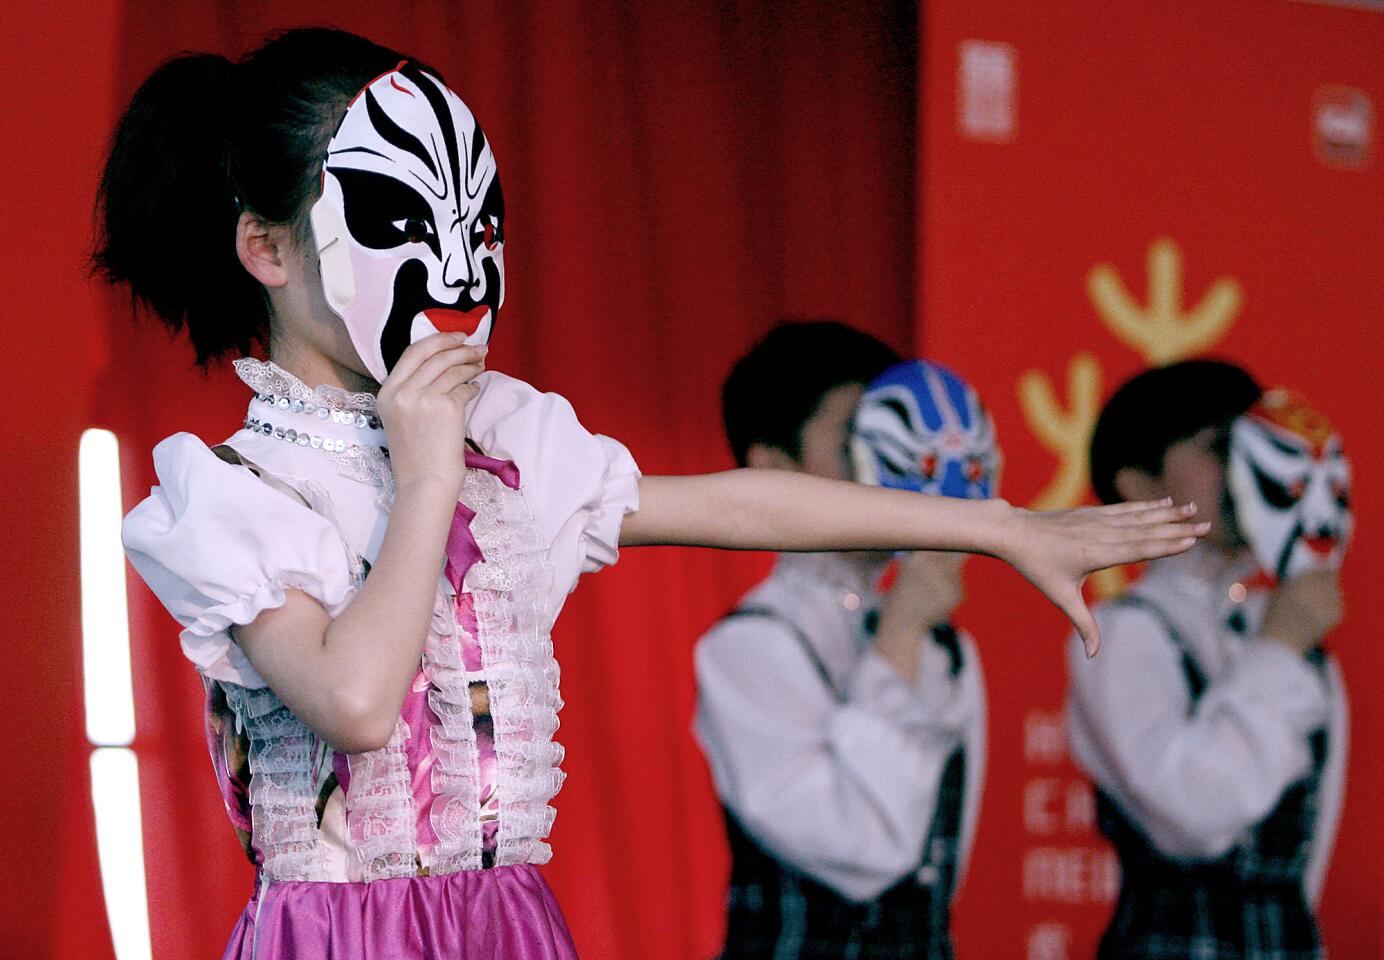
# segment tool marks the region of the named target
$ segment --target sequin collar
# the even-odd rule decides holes
[[[301,380],[272,363],[248,358],[235,360],[236,373],[243,382],[254,390],[244,426],[249,432],[320,452],[335,462],[341,476],[378,486],[385,501],[392,497],[393,481],[386,446],[386,437],[377,414],[377,400],[373,394],[352,392],[330,386],[307,387]]]

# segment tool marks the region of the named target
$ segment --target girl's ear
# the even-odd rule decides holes
[[[746,454],[746,466],[753,468],[783,469],[801,472],[802,466],[785,451],[779,448],[759,443],[751,443],[747,449]]]
[[[289,245],[292,241],[289,228],[269,223],[259,216],[248,211],[241,213],[237,226],[236,247],[238,256],[245,270],[266,287],[273,288],[285,286],[288,278],[286,263]]]
[[[1166,495],[1163,485],[1149,473],[1136,467],[1122,467],[1115,473],[1114,486],[1121,498],[1126,501],[1146,501],[1159,499]]]

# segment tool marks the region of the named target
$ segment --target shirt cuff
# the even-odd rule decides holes
[[[871,648],[861,657],[848,682],[846,692],[850,704],[894,724],[904,726],[922,726],[928,722],[929,714],[916,688],[882,657]]]
[[[1229,682],[1254,700],[1273,703],[1297,730],[1305,735],[1325,725],[1329,719],[1329,694],[1326,676],[1303,657],[1273,641],[1260,640],[1252,643],[1235,666]]]

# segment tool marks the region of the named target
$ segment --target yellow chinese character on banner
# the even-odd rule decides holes
[[[1233,323],[1243,299],[1238,283],[1231,277],[1217,278],[1195,306],[1184,311],[1182,253],[1174,241],[1162,237],[1151,244],[1147,253],[1148,303],[1136,302],[1111,263],[1096,264],[1087,275],[1087,290],[1092,304],[1108,328],[1124,343],[1139,352],[1150,365],[1164,365],[1201,353],[1220,341]],[[1087,498],[1089,442],[1100,408],[1103,373],[1099,359],[1093,353],[1081,352],[1068,363],[1064,404],[1046,371],[1031,369],[1021,374],[1017,386],[1021,409],[1031,431],[1058,460],[1052,478],[1030,505],[1036,509],[1063,509],[1077,506]],[[1121,593],[1129,581],[1124,569],[1112,569],[1092,576],[1093,591],[1099,598]]]
[[[1112,264],[1102,263],[1092,268],[1087,279],[1088,295],[1104,322],[1121,340],[1141,353],[1151,366],[1161,366],[1204,352],[1223,337],[1233,322],[1242,302],[1240,287],[1232,278],[1222,277],[1213,282],[1197,305],[1183,311],[1183,275],[1181,251],[1171,239],[1164,238],[1152,242],[1147,253],[1148,303],[1140,304],[1132,297]]]

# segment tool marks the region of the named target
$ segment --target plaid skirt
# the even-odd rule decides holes
[[[1114,843],[1121,859],[1123,882],[1115,913],[1098,949],[1097,960],[1321,960],[1321,936],[1304,892],[1305,852],[1316,779],[1311,777],[1289,789],[1272,815],[1258,825],[1250,842],[1212,863],[1183,863],[1163,857],[1105,793],[1097,791],[1097,810],[1102,831]]]
[[[1152,878],[1127,878],[1111,923],[1101,941],[1097,954],[1098,960],[1320,960],[1323,954],[1317,926],[1300,884],[1248,884],[1227,873],[1209,871],[1199,876],[1189,870],[1178,877],[1167,876],[1154,883]]]

